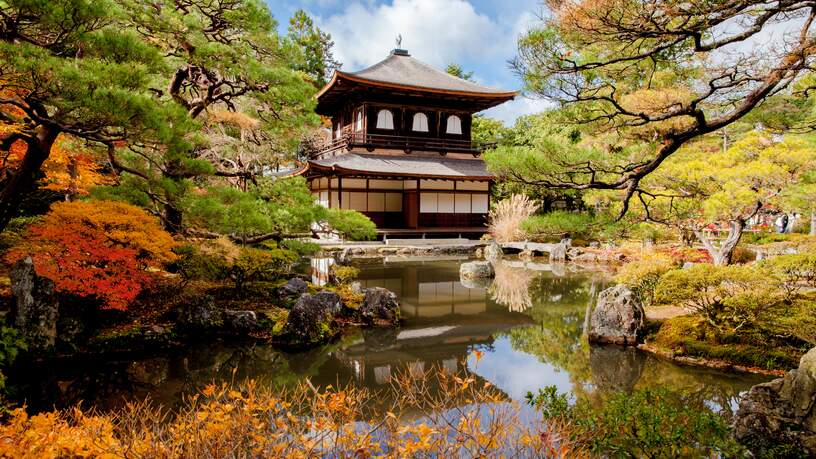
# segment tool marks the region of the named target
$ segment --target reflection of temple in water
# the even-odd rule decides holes
[[[494,342],[493,334],[501,330],[515,327],[520,324],[502,323],[504,324],[477,324],[447,325],[419,328],[407,328],[395,333],[387,330],[371,330],[366,333],[365,339],[333,353],[338,363],[351,373],[350,377],[357,384],[367,386],[380,386],[390,383],[394,377],[407,374],[417,378],[432,369],[441,369],[453,373],[464,371],[468,356],[473,348],[490,348]]]
[[[507,308],[494,302],[488,294],[487,286],[473,285],[464,286],[459,280],[459,265],[467,258],[452,257],[446,262],[441,262],[438,256],[430,263],[420,261],[391,264],[386,259],[377,264],[367,264],[361,273],[359,280],[364,288],[376,286],[387,288],[399,296],[403,318],[408,319],[400,330],[370,330],[365,332],[363,340],[334,353],[337,362],[351,372],[351,378],[360,384],[377,386],[389,383],[396,375],[407,373],[417,376],[434,368],[441,368],[452,372],[461,371],[470,351],[475,347],[490,347],[497,332],[515,327],[533,324],[533,320],[527,315],[510,312]]]
[[[487,289],[479,286],[466,287],[460,283],[458,271],[460,262],[467,259],[453,259],[448,263],[440,264],[438,256],[433,263],[403,263],[398,266],[390,265],[386,260],[379,266],[368,266],[361,275],[359,280],[364,288],[375,286],[384,287],[396,293],[400,301],[403,316],[410,318],[436,318],[451,315],[470,315],[484,313],[487,309]]]

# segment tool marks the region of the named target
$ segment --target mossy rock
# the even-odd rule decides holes
[[[336,326],[335,319],[336,315],[340,313],[342,305],[341,298],[336,292],[323,291],[315,294],[303,294],[289,312],[281,334],[285,344],[292,347],[304,348],[311,347],[327,342],[339,334],[339,330]]]

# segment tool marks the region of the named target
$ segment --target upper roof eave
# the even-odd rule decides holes
[[[401,84],[374,80],[367,79],[347,73],[339,71],[335,71],[330,82],[325,85],[315,96],[318,100],[332,89],[338,80],[343,79],[353,82],[377,87],[402,90],[409,90],[442,95],[452,95],[478,98],[501,99],[511,100],[518,95],[519,91],[493,92],[482,92],[462,91]]]

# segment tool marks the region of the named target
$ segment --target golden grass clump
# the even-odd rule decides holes
[[[119,412],[101,413],[81,408],[31,415],[20,409],[13,410],[0,428],[0,458],[125,457],[175,458],[182,457],[209,458],[234,457],[313,458],[330,457],[342,458],[469,457],[560,457],[567,448],[562,436],[555,434],[539,421],[521,420],[518,404],[508,400],[505,394],[473,374],[433,369],[426,372],[395,375],[388,390],[376,393],[352,387],[316,389],[307,381],[294,389],[274,390],[249,382],[242,385],[210,385],[191,398],[174,415],[148,402],[129,404]]]
[[[535,213],[538,208],[538,204],[525,195],[515,194],[506,199],[499,202],[489,211],[489,231],[497,242],[510,242],[524,238],[524,233],[521,227],[522,222]]]

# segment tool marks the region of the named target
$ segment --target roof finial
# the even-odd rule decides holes
[[[396,48],[392,51],[392,55],[403,56],[409,56],[409,54],[407,50],[401,48],[402,44],[403,38],[401,34],[402,33],[398,34],[396,40],[395,39],[396,44]]]

